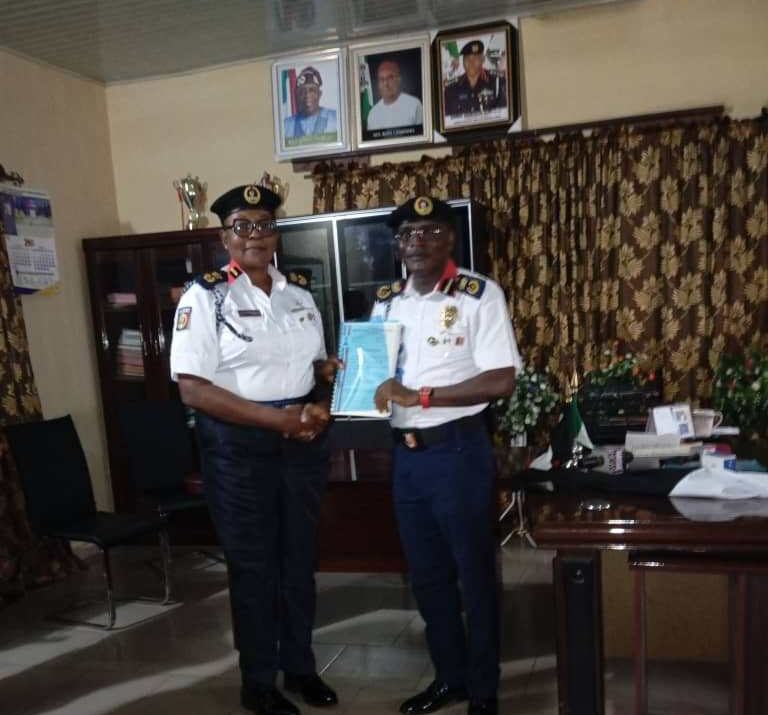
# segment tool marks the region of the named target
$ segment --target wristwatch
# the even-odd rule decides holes
[[[419,402],[422,408],[426,409],[431,407],[430,399],[433,393],[434,389],[433,387],[421,387],[419,390]]]

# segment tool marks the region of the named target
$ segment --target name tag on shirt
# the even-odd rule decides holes
[[[238,310],[238,315],[241,317],[262,317],[261,311],[257,309],[245,309],[243,310]]]

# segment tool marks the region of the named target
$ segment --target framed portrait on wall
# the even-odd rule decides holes
[[[280,58],[272,64],[272,79],[275,152],[277,160],[344,152],[350,148],[348,127],[346,66],[347,57],[345,48]]]
[[[428,35],[418,35],[390,41],[354,45],[350,49],[351,102],[356,147],[366,147],[404,145],[432,141],[432,114],[429,45]]]
[[[437,131],[444,133],[512,124],[520,115],[517,29],[507,21],[491,24],[460,28],[438,33],[433,42],[433,58],[437,101]]]

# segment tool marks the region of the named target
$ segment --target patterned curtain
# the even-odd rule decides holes
[[[526,362],[549,367],[564,385],[575,369],[580,374],[603,363],[607,352],[628,351],[640,354],[647,368],[663,368],[664,399],[706,401],[710,397],[712,373],[723,353],[768,346],[768,128],[759,122],[720,120],[647,128],[626,126],[592,133],[558,136],[553,141],[512,139],[473,145],[460,156],[337,171],[321,167],[314,177],[314,209],[315,213],[392,205],[423,192],[444,199],[469,197],[487,206],[493,229],[488,241],[494,277],[506,290],[518,340]]]
[[[76,563],[68,548],[59,542],[40,539],[32,534],[26,518],[24,500],[18,476],[9,455],[5,438],[0,430],[0,606],[4,599],[18,594],[22,587],[21,574],[27,585],[47,582],[71,570]],[[0,425],[40,419],[42,415],[39,397],[34,382],[20,297],[14,294],[5,243],[0,225]]]

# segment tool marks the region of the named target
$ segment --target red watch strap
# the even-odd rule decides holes
[[[430,399],[433,391],[433,387],[421,387],[419,390],[419,400],[421,407],[425,409],[430,408]]]

